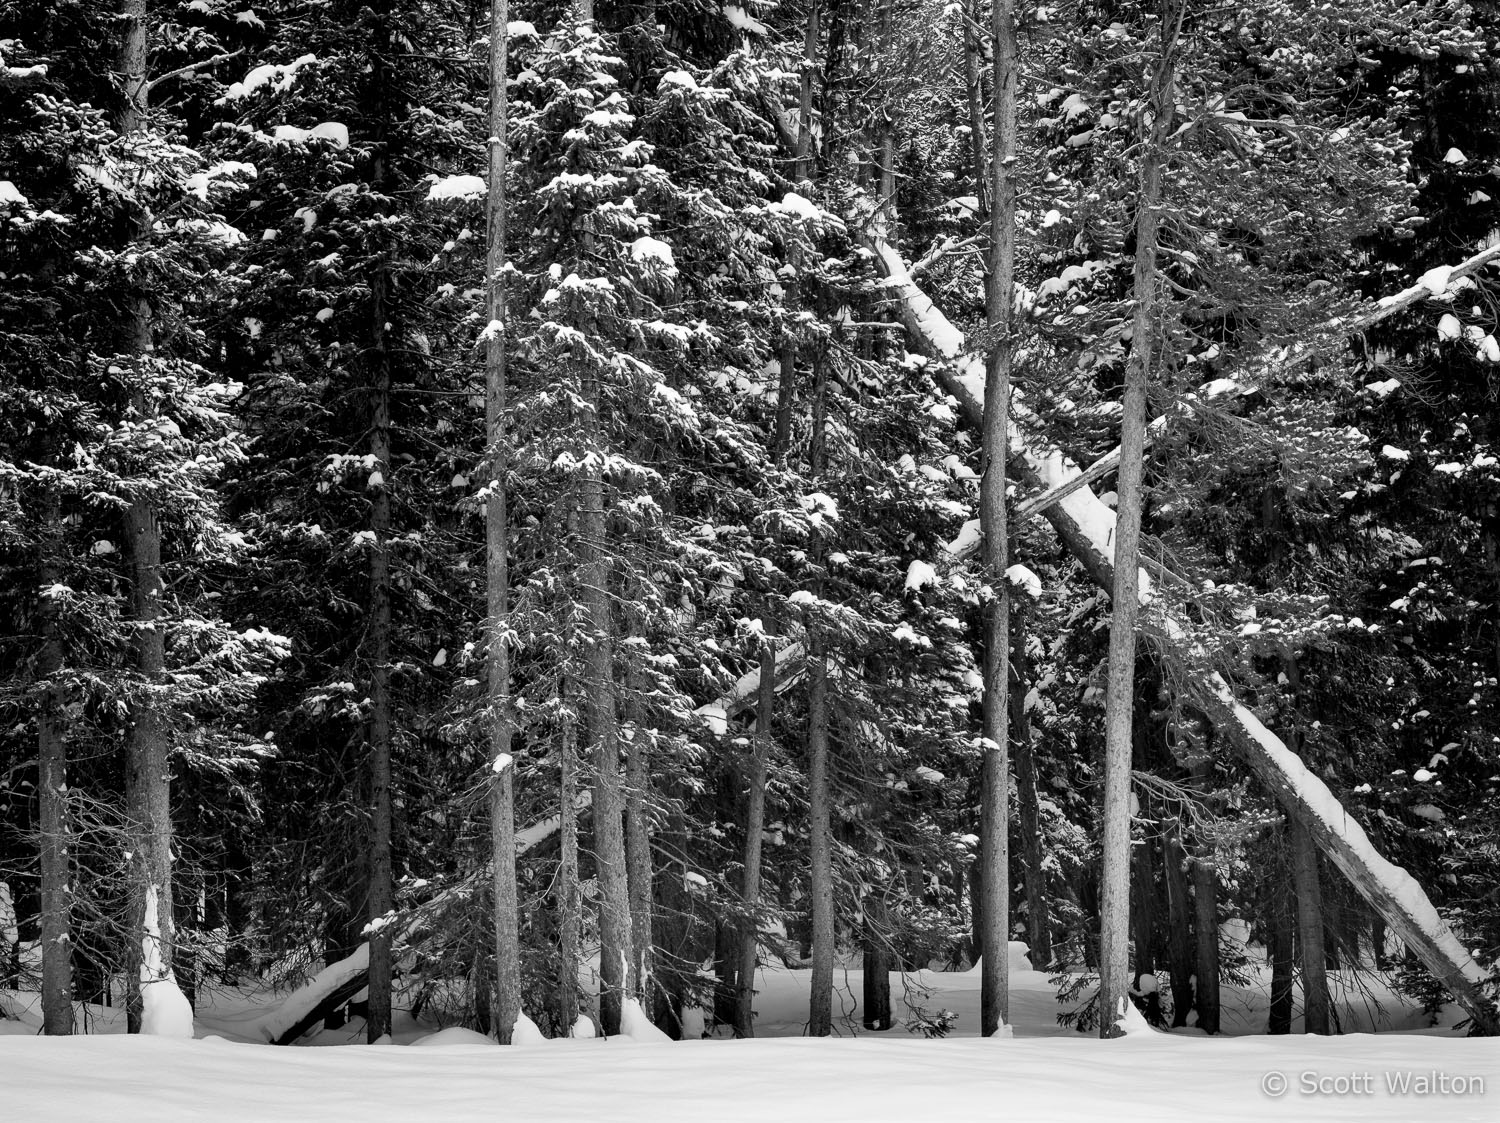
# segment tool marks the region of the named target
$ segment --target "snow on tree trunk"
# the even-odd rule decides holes
[[[1358,823],[1350,818],[1322,782],[1242,705],[1219,675],[1199,673],[1193,683],[1195,700],[1206,709],[1227,744],[1292,813],[1310,829],[1320,848],[1428,969],[1468,1011],[1478,1033],[1500,1034],[1500,1018],[1481,988],[1487,976],[1451,931],[1412,877],[1377,853]],[[866,243],[887,279],[886,289],[899,301],[903,322],[919,347],[941,363],[933,371],[943,387],[956,397],[965,416],[976,425],[982,417],[982,383],[975,380],[978,359],[965,351],[963,336],[911,279],[899,254],[878,237],[868,236]],[[1115,528],[1114,513],[1085,486],[1042,512],[1069,550],[1101,588],[1113,586],[1112,542]],[[1062,454],[1028,440],[1024,432],[1012,428],[1012,466],[1024,481],[1043,489],[1058,486],[1080,473]],[[1169,641],[1183,632],[1165,607],[1162,614]],[[1150,595],[1151,581],[1144,572],[1139,575],[1143,593]],[[1011,417],[1025,421],[1025,410],[1016,408]]]
[[[146,891],[139,975],[142,1009],[140,1032],[147,1035],[190,1038],[194,1035],[192,1006],[177,985],[174,973],[162,954],[165,944],[158,920],[158,899],[156,886],[148,886]]]

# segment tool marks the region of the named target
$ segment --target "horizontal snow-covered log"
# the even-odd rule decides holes
[[[1442,982],[1471,1016],[1476,1033],[1500,1034],[1500,1018],[1483,988],[1488,976],[1453,934],[1418,883],[1407,872],[1379,855],[1358,823],[1350,818],[1324,783],[1241,703],[1219,675],[1211,675],[1194,684],[1195,698],[1215,722],[1217,730],[1242,762],[1276,795],[1282,806],[1311,832],[1321,848],[1435,978]],[[918,347],[943,362],[934,370],[941,384],[958,400],[962,413],[977,426],[983,413],[983,359],[966,351],[963,336],[910,278],[901,257],[879,238],[866,239],[900,304],[902,319]],[[1095,581],[1106,590],[1112,588],[1114,513],[1085,486],[1047,507],[1044,514]],[[1081,473],[1058,452],[1037,446],[1014,422],[1026,416],[1023,409],[1012,416],[1013,469],[1027,481],[1046,490],[1057,489]],[[1500,246],[1461,266],[1470,272],[1500,257]],[[1139,576],[1143,604],[1153,601],[1153,583],[1144,572]],[[1417,285],[1378,310],[1422,298]],[[1161,604],[1167,636],[1186,634]],[[1350,323],[1374,322],[1367,316]],[[1456,268],[1442,279],[1445,287]]]

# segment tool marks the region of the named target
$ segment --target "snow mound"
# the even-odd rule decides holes
[[[488,1046],[495,1047],[497,1042],[485,1035],[464,1027],[453,1026],[419,1038],[411,1042],[411,1046],[420,1047]]]
[[[915,560],[909,565],[905,580],[905,590],[918,590],[926,585],[936,583],[937,579],[937,573],[933,566],[921,560]]]
[[[706,1016],[703,1008],[696,1006],[686,1006],[682,1012],[682,1036],[684,1040],[697,1040],[706,1036]]]
[[[511,1045],[516,1046],[527,1046],[544,1044],[546,1039],[537,1025],[522,1011],[513,1026]]]
[[[570,1035],[576,1039],[592,1039],[598,1036],[596,1027],[591,1017],[584,1013],[580,1013],[572,1027]]]
[[[639,1002],[635,999],[627,999],[622,1010],[621,1025],[621,1035],[641,1044],[671,1044],[671,1038],[653,1024],[645,1014]]]

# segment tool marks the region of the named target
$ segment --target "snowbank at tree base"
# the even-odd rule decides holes
[[[899,1021],[912,1018],[907,1002],[957,1015],[951,1036],[931,1041],[901,1028],[874,1034],[859,1027],[860,970],[836,972],[836,1039],[802,1039],[810,971],[773,968],[759,974],[757,1040],[643,1041],[570,1038],[506,1050],[465,1031],[441,1030],[398,1011],[392,1040],[401,1048],[366,1046],[361,1020],[307,1038],[316,1048],[266,1046],[259,1026],[282,996],[218,990],[199,1009],[196,1041],[124,1036],[122,1009],[90,1007],[91,1036],[43,1039],[36,995],[4,991],[22,1018],[0,1022],[0,1099],[5,1119],[36,1121],[109,1118],[113,1123],[197,1119],[221,1121],[352,1120],[369,1123],[481,1119],[650,1121],[672,1118],[817,1120],[1191,1120],[1195,1123],[1323,1119],[1463,1121],[1500,1118],[1500,1042],[1429,1027],[1423,1013],[1368,976],[1366,995],[1341,972],[1332,976],[1340,1022],[1347,1029],[1397,1031],[1336,1037],[1264,1037],[1269,979],[1263,966],[1250,967],[1251,986],[1222,988],[1225,1036],[1209,1039],[1193,1030],[1137,1032],[1109,1043],[1056,1025],[1058,1006],[1049,978],[1013,954],[1011,1039],[977,1039],[980,970],[891,975],[893,1009]],[[1387,1078],[1431,1078],[1442,1073],[1450,1091],[1393,1093]],[[1274,1071],[1290,1082],[1283,1096],[1268,1096],[1261,1083]],[[1450,1027],[1462,1014],[1450,1005],[1442,1019]]]

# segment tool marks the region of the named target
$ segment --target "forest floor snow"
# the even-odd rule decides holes
[[[802,1039],[809,972],[774,968],[761,973],[756,1041],[709,1040],[652,1045],[625,1038],[561,1041],[505,1050],[458,1032],[433,1041],[434,1027],[401,1015],[391,1045],[365,1046],[360,1022],[314,1035],[306,1043],[340,1048],[278,1048],[258,1043],[255,1024],[280,997],[221,990],[200,1005],[196,1041],[124,1036],[117,1009],[90,1008],[92,1033],[66,1039],[41,1038],[35,994],[0,992],[13,1017],[0,1022],[0,1116],[27,1121],[110,1119],[112,1123],[169,1123],[179,1120],[395,1123],[480,1119],[653,1123],[663,1117],[722,1121],[1129,1120],[1255,1121],[1332,1119],[1465,1121],[1500,1119],[1500,1043],[1454,1033],[1451,1010],[1436,1025],[1385,990],[1345,990],[1337,1006],[1345,1029],[1382,1029],[1333,1037],[1265,1037],[1266,979],[1252,970],[1250,986],[1223,988],[1225,1036],[1210,1039],[1194,1031],[1156,1032],[1135,1017],[1128,1037],[1107,1042],[1057,1026],[1055,990],[1044,974],[1018,969],[1011,979],[1013,1038],[977,1039],[979,972],[920,972],[910,993],[899,974],[891,978],[896,1019],[909,1017],[904,994],[931,1013],[951,1010],[957,1019],[948,1038],[926,1039],[899,1028],[882,1033],[865,1032],[858,1023],[859,970],[840,972],[835,1005],[841,1036],[825,1040]],[[426,1038],[426,1049],[402,1048]]]

